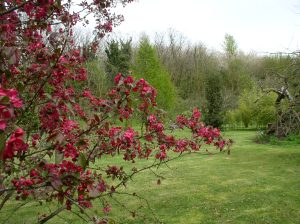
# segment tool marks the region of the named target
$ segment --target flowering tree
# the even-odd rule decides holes
[[[97,40],[103,36],[122,21],[122,16],[112,14],[111,9],[119,3],[125,5],[133,0],[95,0],[91,1],[83,0],[76,6],[77,12],[72,12],[72,1],[48,0],[8,0],[0,2],[0,73],[1,77],[0,98],[0,211],[9,201],[22,200],[42,201],[44,203],[55,200],[62,205],[49,214],[44,214],[39,217],[39,223],[44,223],[65,210],[72,211],[75,207],[82,212],[93,206],[93,201],[100,200],[103,205],[103,211],[109,212],[110,206],[105,199],[114,195],[137,173],[173,159],[168,152],[177,152],[179,157],[187,153],[200,151],[201,144],[212,144],[221,150],[228,150],[230,143],[222,138],[218,129],[207,127],[200,121],[201,113],[195,108],[190,118],[182,115],[177,117],[177,127],[191,130],[191,139],[179,139],[167,133],[155,102],[156,90],[143,79],[135,81],[132,77],[119,74],[114,79],[115,87],[108,92],[105,99],[96,98],[88,89],[75,88],[79,82],[85,82],[87,75],[84,65],[85,58],[84,52],[77,48],[72,38],[74,26],[79,23],[88,24],[87,15],[94,15],[96,23],[95,32],[95,41],[89,46],[91,51],[97,49]],[[97,167],[97,161],[112,156],[121,156],[127,161],[154,158],[154,163],[141,169],[133,168],[131,173],[126,173],[119,165],[111,164],[104,170]],[[116,116],[121,122],[131,119],[133,112],[139,113],[145,118],[144,131],[137,131],[131,127],[114,123]],[[97,223],[105,223],[108,221],[100,217],[91,217],[89,221]],[[132,101],[136,101],[137,108],[132,107]]]

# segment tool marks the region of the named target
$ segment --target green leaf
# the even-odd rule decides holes
[[[7,69],[6,71],[5,69],[5,75],[7,79],[10,79],[12,75],[11,71]]]
[[[19,92],[23,92],[24,88],[25,90],[25,85],[21,82],[20,81],[17,85],[17,89]]]
[[[86,145],[86,141],[84,139],[80,139],[76,144],[76,146],[81,146]]]
[[[5,96],[3,96],[2,98],[1,96],[0,102],[1,104],[8,105],[10,104],[10,101],[9,97]]]
[[[55,162],[56,164],[60,164],[62,161],[64,157],[64,154],[57,150],[55,150]]]
[[[52,98],[51,94],[47,93],[44,93],[44,94],[48,99],[52,99]]]
[[[87,155],[83,153],[80,153],[78,159],[79,165],[85,169],[85,168],[88,164],[87,157]]]
[[[70,111],[73,111],[73,107],[71,103],[69,102],[65,103],[65,104]]]

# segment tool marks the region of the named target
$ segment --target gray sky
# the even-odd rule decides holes
[[[137,37],[143,32],[153,37],[156,32],[166,32],[171,28],[181,33],[192,42],[201,42],[211,49],[221,50],[225,32],[233,35],[237,42],[240,49],[246,52],[254,51],[259,53],[264,52],[275,52],[280,51],[289,52],[300,48],[300,0],[139,0],[117,11],[124,15],[125,20],[119,27],[115,28],[115,33],[124,35]]]

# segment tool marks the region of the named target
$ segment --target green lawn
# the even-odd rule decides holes
[[[170,162],[168,167],[162,165],[157,172],[166,178],[158,186],[157,179],[151,172],[146,172],[136,176],[126,189],[127,192],[135,192],[142,197],[147,198],[158,219],[164,223],[180,223],[184,224],[213,223],[277,223],[281,224],[300,223],[300,144],[265,145],[253,143],[254,131],[235,131],[226,133],[227,137],[233,138],[235,142],[231,155],[221,154],[213,156],[189,155],[181,159]],[[134,220],[129,213],[113,202],[113,208],[110,214],[118,223],[155,223],[153,216],[149,210],[141,208],[138,213],[146,215],[147,219],[138,215]],[[36,219],[33,214],[47,208],[29,204],[26,209],[16,212],[11,219],[3,223],[33,223]],[[136,209],[145,203],[129,196],[119,196],[119,200],[132,210]],[[81,221],[74,221],[75,216],[65,212],[61,218],[57,217],[48,223],[85,223]],[[0,222],[4,220],[10,214],[9,209],[0,213]],[[91,211],[101,215],[102,211],[96,207]]]

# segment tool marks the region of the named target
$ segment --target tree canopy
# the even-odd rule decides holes
[[[148,38],[145,37],[141,39],[140,43],[135,59],[133,70],[135,77],[144,78],[149,81],[149,83],[155,87],[158,91],[157,101],[161,107],[167,110],[170,110],[174,108],[175,104],[176,91],[171,79],[170,75],[160,62],[155,49],[150,43]]]

